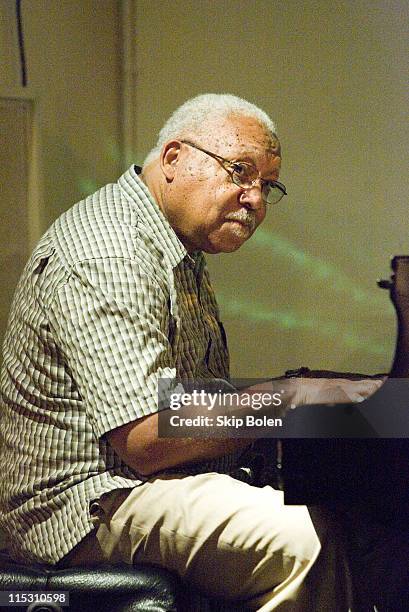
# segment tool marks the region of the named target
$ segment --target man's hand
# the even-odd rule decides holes
[[[334,379],[316,378],[302,378],[298,379],[292,379],[295,385],[294,394],[290,403],[296,406],[306,404],[359,402],[370,397],[384,382],[382,379],[371,379],[353,380],[338,378]]]
[[[283,378],[266,381],[245,389],[246,393],[266,393],[279,392],[282,398],[281,408],[275,408],[274,412],[279,416],[284,416],[287,409],[302,405],[327,403],[336,404],[354,402],[360,402],[370,397],[384,382],[385,378],[365,378],[352,380],[347,378],[323,378],[296,377],[292,378]]]

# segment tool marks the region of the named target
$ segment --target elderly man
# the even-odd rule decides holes
[[[1,527],[9,534],[12,553],[17,560],[70,566],[107,560],[155,563],[169,568],[208,594],[242,602],[251,609],[347,610],[350,604],[349,573],[338,534],[320,517],[313,523],[306,506],[284,507],[282,493],[269,487],[258,489],[229,476],[249,439],[166,439],[158,436],[158,379],[229,377],[225,337],[202,253],[232,252],[239,248],[264,220],[268,206],[280,200],[287,191],[278,180],[281,160],[280,147],[273,124],[265,112],[235,96],[208,94],[190,100],[173,114],[161,131],[156,148],[148,156],[142,170],[133,166],[114,184],[107,185],[62,215],[40,241],[25,269],[13,303],[5,345],[2,381]],[[317,385],[332,386],[319,380],[309,388],[316,400]]]

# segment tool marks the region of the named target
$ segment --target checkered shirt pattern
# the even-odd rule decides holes
[[[228,353],[215,299],[202,252],[188,254],[138,175],[138,169],[133,166],[114,184],[107,185],[63,214],[42,238],[25,268],[14,298],[4,345],[4,359],[1,382],[0,526],[9,536],[12,555],[20,561],[56,563],[93,529],[89,508],[91,502],[110,490],[137,486],[144,480],[122,462],[107,443],[103,434],[117,427],[157,411],[157,378],[228,378]],[[191,471],[230,471],[238,456],[230,455],[195,467]]]

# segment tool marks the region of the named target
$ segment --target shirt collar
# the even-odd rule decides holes
[[[194,269],[203,267],[200,262],[204,259],[202,251],[189,255],[186,249],[177,236],[144,182],[138,177],[142,169],[138,166],[133,165],[118,179],[118,184],[128,197],[143,210],[142,223],[156,229],[155,233],[153,237],[162,251],[164,251],[173,269],[186,257],[186,259]]]

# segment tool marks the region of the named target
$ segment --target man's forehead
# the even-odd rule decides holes
[[[243,157],[264,154],[275,156],[280,156],[280,144],[278,138],[273,135],[258,121],[255,118],[242,116],[236,116],[217,121],[213,125],[208,135],[219,151],[223,151],[228,156],[239,156]]]

